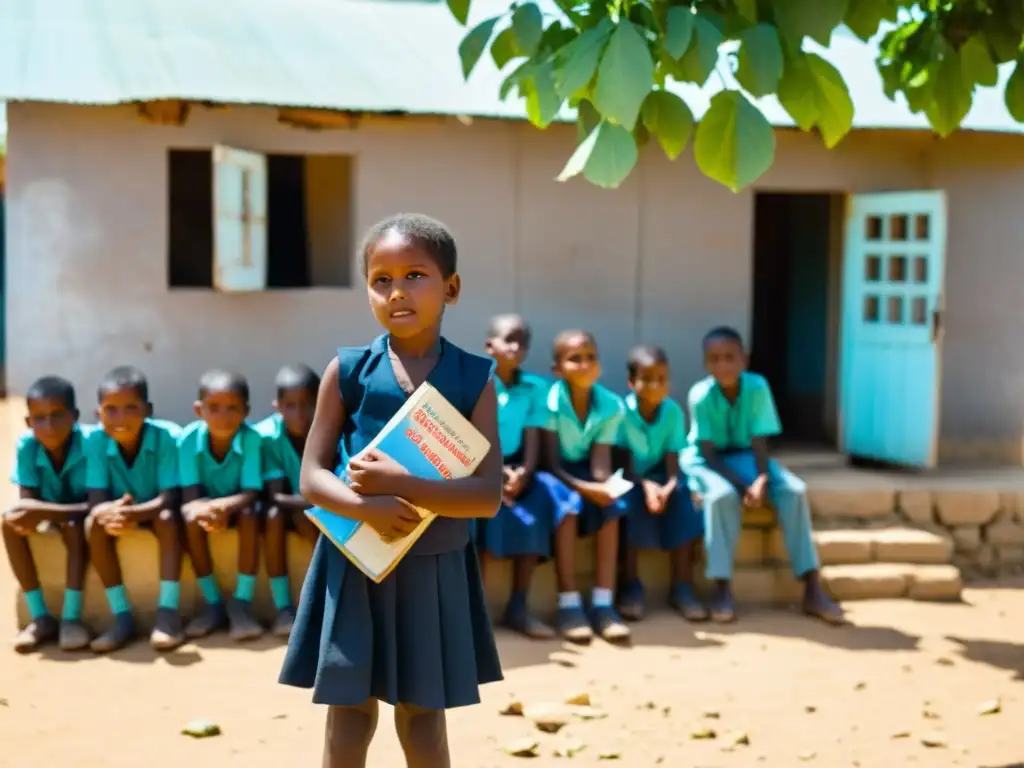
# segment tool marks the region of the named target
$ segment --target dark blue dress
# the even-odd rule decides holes
[[[625,522],[625,536],[623,540],[625,546],[636,549],[653,549],[669,552],[704,536],[703,515],[694,508],[686,476],[680,472],[676,489],[669,497],[665,508],[661,514],[653,515],[648,511],[642,487],[638,484],[622,498],[628,510]],[[663,485],[666,481],[666,475],[662,465],[645,474],[646,478]]]
[[[470,538],[470,520],[438,517],[389,576],[378,585],[369,580],[324,537],[318,541],[306,576],[280,679],[283,684],[313,689],[313,703],[356,707],[372,697],[393,705],[403,703],[433,709],[444,709],[479,703],[478,685],[503,679],[484,596],[475,547]],[[381,336],[365,347],[338,349],[339,381],[347,415],[339,447],[340,472],[350,458],[365,447],[409,397],[398,384],[388,355],[387,336]],[[469,353],[443,339],[438,364],[426,379],[468,419],[490,377],[493,361]]]

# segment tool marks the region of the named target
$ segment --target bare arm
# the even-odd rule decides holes
[[[278,479],[267,482],[267,494],[272,504],[280,507],[304,509],[308,508],[310,505],[302,495],[286,493],[284,480]]]
[[[403,475],[394,494],[413,504],[427,509],[436,510],[445,517],[460,518],[489,518],[496,514],[501,502],[503,487],[503,458],[498,448],[500,444],[497,417],[497,396],[493,381],[488,381],[473,411],[471,422],[489,442],[492,447],[480,463],[472,476],[460,479],[446,480],[435,480],[419,478],[411,475]]]
[[[535,428],[527,428],[523,434],[523,455],[522,470],[527,478],[533,475],[540,463],[540,458],[541,448],[540,431]]]
[[[247,507],[252,507],[257,501],[259,494],[254,491],[246,491],[228,496],[208,499],[210,504],[223,509],[227,512],[232,513]]]
[[[19,501],[15,504],[16,508],[38,515],[40,519],[45,518],[59,522],[71,519],[86,514],[89,510],[89,502],[84,502],[72,504],[60,504],[43,501],[39,499],[37,489],[19,486]]]
[[[748,484],[732,470],[720,455],[712,441],[700,441],[699,448],[707,467],[727,480],[741,496],[746,494]]]
[[[182,489],[182,506],[197,501],[208,501],[208,499],[204,496],[202,487],[198,485],[191,486],[188,486]]]
[[[373,515],[373,502],[369,498],[360,496],[335,474],[333,470],[338,442],[346,416],[345,405],[341,398],[339,386],[338,361],[336,357],[325,370],[318,394],[316,408],[302,459],[300,478],[300,493],[311,504],[338,515],[364,522],[368,521]]]
[[[134,515],[145,516],[151,515],[166,509],[174,509],[175,492],[171,490],[165,490],[152,499],[148,501],[137,504],[129,505],[123,508],[123,513],[130,517]]]
[[[595,482],[599,484],[604,482],[612,475],[612,446],[607,444],[600,443],[596,443],[591,447],[590,456],[590,464],[591,474]]]
[[[542,430],[542,441],[547,467],[554,476],[571,489],[584,495],[590,489],[592,484],[571,475],[562,467],[558,436],[555,432],[548,430]]]
[[[767,477],[769,472],[769,456],[768,441],[766,437],[755,437],[751,439],[751,449],[754,456],[756,469],[758,476],[763,476]]]
[[[667,451],[664,457],[664,469],[667,480],[662,487],[666,496],[670,494],[676,490],[680,471],[679,460],[679,454],[674,451]]]

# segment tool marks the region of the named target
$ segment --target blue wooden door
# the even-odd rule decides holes
[[[914,467],[931,467],[936,465],[939,421],[944,269],[946,242],[946,200],[942,191],[853,195],[849,200],[844,265],[839,414],[842,450],[849,455]]]

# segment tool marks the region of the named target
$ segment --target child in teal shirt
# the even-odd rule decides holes
[[[91,428],[79,425],[74,388],[67,380],[52,375],[36,380],[26,392],[28,414],[25,422],[30,431],[19,438],[11,481],[19,488],[19,500],[4,514],[0,528],[12,570],[24,594],[31,621],[14,639],[14,650],[25,653],[57,639],[61,650],[73,651],[87,648],[91,635],[81,619],[84,580],[88,561],[84,525],[87,512],[85,440]],[[48,611],[27,537],[45,523],[58,528],[67,551],[67,580],[60,622]]]
[[[275,380],[276,398],[273,403],[276,412],[257,424],[255,428],[261,437],[263,472],[266,502],[265,555],[272,596],[278,614],[271,631],[276,637],[288,638],[295,618],[287,569],[287,532],[292,529],[314,546],[319,536],[319,529],[303,514],[311,505],[299,494],[299,479],[302,455],[311,424],[321,378],[306,365],[287,365],[280,370]]]
[[[116,549],[117,538],[126,531],[138,527],[152,531],[158,542],[160,585],[155,626],[150,636],[151,647],[162,652],[176,648],[184,641],[179,613],[180,577],[182,562],[182,545],[179,519],[177,439],[181,429],[172,423],[153,419],[146,377],[138,368],[128,366],[112,369],[99,385],[97,414],[102,428],[94,431],[87,440],[87,484],[91,512],[86,524],[92,562],[104,586],[113,616],[111,627],[90,644],[93,651],[103,653],[117,650],[135,637],[135,627]]]
[[[503,617],[506,626],[534,639],[546,639],[555,636],[553,629],[528,612],[528,592],[536,564],[551,556],[551,540],[555,523],[563,510],[579,508],[579,497],[548,472],[539,471],[540,451],[540,431],[548,421],[546,402],[551,383],[520,368],[529,350],[531,335],[528,325],[519,315],[499,315],[491,321],[486,348],[496,365],[494,383],[497,391],[499,432],[503,462],[503,504],[494,518],[477,520],[477,543],[485,579],[492,559],[511,559],[513,564],[513,589]]]
[[[763,377],[745,370],[747,357],[740,335],[733,329],[721,326],[707,333],[702,344],[708,377],[695,384],[689,392],[690,430],[682,465],[694,484],[694,489],[703,496],[707,558],[706,578],[717,582],[710,613],[715,621],[732,621],[736,614],[730,585],[735,547],[741,530],[743,507],[761,507],[769,500],[777,515],[795,575],[805,582],[804,611],[830,622],[842,622],[842,610],[825,592],[820,582],[819,561],[812,537],[811,517],[804,482],[769,458],[768,439],[782,432],[770,387]]]
[[[206,372],[200,379],[198,398],[194,406],[198,419],[183,430],[178,445],[180,483],[182,490],[182,508],[190,557],[205,604],[204,610],[186,626],[185,635],[197,639],[229,625],[232,639],[243,641],[259,637],[264,630],[253,616],[251,607],[259,561],[259,523],[256,506],[263,484],[260,434],[245,421],[250,411],[248,382],[240,375],[221,370]],[[209,533],[221,531],[230,525],[236,525],[238,530],[238,575],[233,599],[224,604],[214,575],[207,537]]]
[[[703,518],[694,508],[685,477],[680,470],[679,457],[685,443],[684,410],[669,396],[670,382],[668,358],[662,348],[641,345],[630,352],[627,359],[629,393],[626,398],[626,414],[620,430],[620,443],[627,453],[626,463],[635,486],[625,497],[629,509],[625,522],[625,582],[619,594],[619,608],[625,619],[640,620],[645,610],[643,586],[638,574],[638,554],[641,549],[658,550],[669,555],[671,569],[670,604],[688,620],[699,621],[707,618],[707,611],[696,596],[693,584],[693,570],[703,533]]]
[[[550,389],[547,400],[548,416],[545,438],[547,458],[553,474],[582,498],[577,514],[565,514],[556,526],[555,561],[558,586],[558,628],[565,638],[574,642],[586,642],[593,636],[591,624],[605,640],[624,641],[631,633],[612,605],[618,557],[619,520],[628,508],[624,500],[613,497],[606,483],[611,475],[612,452],[625,411],[622,399],[597,383],[601,370],[595,338],[587,331],[574,330],[560,333],[554,341],[554,372],[560,379]],[[575,551],[577,536],[595,534],[595,582],[589,619],[584,611],[576,583]]]

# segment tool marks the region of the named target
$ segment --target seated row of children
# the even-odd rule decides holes
[[[641,620],[645,609],[644,589],[637,572],[638,551],[653,548],[669,555],[672,578],[670,604],[689,620],[731,621],[736,615],[730,585],[743,508],[771,505],[777,513],[795,574],[806,583],[804,610],[829,621],[841,621],[842,611],[822,590],[803,483],[769,458],[766,439],[782,431],[765,379],[748,371],[741,337],[728,327],[711,330],[702,343],[708,376],[689,390],[689,432],[681,406],[669,397],[669,363],[663,350],[642,345],[628,355],[628,395],[623,399],[598,383],[602,371],[594,338],[585,331],[561,332],[554,342],[553,383],[521,370],[530,345],[530,329],[519,315],[502,315],[492,320],[485,349],[495,363],[500,447],[505,460],[503,504],[495,517],[476,521],[475,542],[485,577],[492,560],[513,560],[513,589],[503,623],[532,638],[561,636],[582,643],[596,633],[614,642],[630,635],[625,620]],[[153,418],[145,376],[133,367],[116,368],[105,377],[98,390],[97,425],[80,425],[73,386],[57,376],[40,379],[27,392],[29,431],[19,442],[13,479],[21,498],[3,517],[2,531],[12,568],[23,590],[31,621],[14,642],[23,653],[55,639],[66,650],[114,651],[135,638],[136,629],[116,552],[117,536],[136,527],[152,530],[159,544],[160,596],[151,646],[164,651],[226,627],[235,640],[249,640],[264,633],[251,608],[262,542],[277,617],[271,632],[287,638],[295,617],[287,571],[285,539],[289,528],[314,544],[319,533],[303,512],[309,505],[299,493],[301,458],[316,403],[319,376],[298,364],[278,373],[274,416],[250,426],[249,387],[243,376],[214,370],[201,377],[193,424],[183,427]],[[46,606],[26,537],[44,523],[59,529],[68,554],[67,584],[59,623]],[[207,535],[234,525],[240,538],[234,595],[225,600],[214,577]],[[535,565],[553,557],[558,587],[557,627],[552,628],[527,612],[528,592]],[[80,618],[86,566],[90,557],[104,587],[113,616],[109,628],[95,639]],[[179,614],[180,572],[186,548],[204,601],[201,611],[183,628]],[[576,587],[576,538],[594,536],[596,574],[588,611]],[[706,577],[715,583],[709,610],[693,588],[694,564],[702,541],[707,552]],[[607,481],[617,467],[636,485],[616,499]]]
[[[255,639],[265,631],[252,615],[251,605],[258,571],[262,530],[266,567],[277,615],[272,632],[287,638],[294,616],[285,556],[286,532],[290,528],[315,545],[319,532],[303,513],[307,506],[298,493],[299,467],[316,400],[320,378],[305,365],[284,367],[276,378],[275,414],[253,426],[246,421],[250,411],[248,382],[238,374],[217,370],[202,375],[194,408],[197,420],[185,427],[153,418],[146,377],[135,367],[119,367],[106,374],[98,389],[97,425],[81,425],[73,385],[60,377],[44,377],[31,385],[26,395],[28,432],[19,439],[12,481],[19,489],[19,499],[2,518],[2,534],[13,572],[24,593],[31,622],[15,637],[14,648],[24,653],[56,639],[63,650],[115,651],[136,637],[136,628],[117,553],[117,538],[135,528],[150,530],[158,540],[160,580],[156,620],[149,642],[160,651],[227,627],[236,640]],[[59,530],[67,551],[67,580],[59,623],[46,605],[27,538],[44,524]],[[225,601],[214,576],[207,535],[234,526],[239,536],[238,574],[233,595]],[[113,617],[108,630],[94,638],[81,619],[86,568],[90,559],[104,587]],[[179,612],[180,580],[184,548],[188,552],[205,605],[183,629]]]

